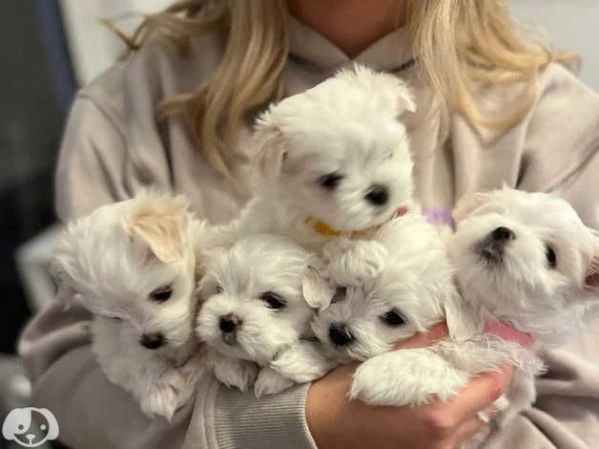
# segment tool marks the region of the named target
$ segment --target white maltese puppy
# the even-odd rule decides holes
[[[193,356],[196,350],[192,329],[196,303],[195,298],[196,256],[194,249],[202,234],[201,225],[192,218],[183,199],[164,196],[144,196],[100,207],[92,213],[69,224],[61,237],[51,265],[51,271],[58,283],[60,298],[80,303],[94,315],[91,326],[92,349],[108,379],[131,393],[140,404],[143,412],[149,416],[160,416],[170,419],[176,410],[186,402],[192,394],[198,369]]]
[[[463,316],[447,322],[454,333],[467,341],[461,345],[450,341],[439,345],[440,353],[459,369],[475,374],[503,363],[512,362],[517,368],[507,396],[510,406],[499,415],[499,424],[504,423],[535,401],[534,376],[542,371],[543,364],[536,354],[539,347],[564,343],[568,337],[583,330],[583,314],[599,297],[599,238],[585,226],[569,203],[552,195],[541,193],[531,193],[506,188],[496,191],[466,195],[458,204],[454,212],[457,228],[455,235],[448,241],[448,252],[456,270],[456,278],[464,300]]]
[[[374,72],[364,67],[356,66],[350,70],[345,70],[311,89],[281,101],[259,117],[254,134],[257,148],[256,162],[259,175],[256,198],[247,206],[237,221],[227,228],[230,243],[246,233],[271,232],[289,235],[304,246],[321,254],[330,262],[329,269],[334,277],[347,285],[374,277],[381,270],[386,254],[385,247],[371,239],[380,226],[412,207],[412,165],[406,128],[398,119],[404,112],[416,110],[411,92],[401,80],[392,75]]]
[[[371,405],[421,404],[433,393],[445,400],[467,381],[467,374],[454,371],[441,357],[425,349],[409,349],[390,351],[395,343],[406,339],[419,332],[424,332],[433,325],[444,320],[448,309],[455,309],[459,298],[453,279],[453,271],[446,254],[445,247],[435,228],[418,214],[409,213],[379,230],[376,238],[388,247],[388,259],[382,272],[374,279],[367,281],[362,286],[353,286],[338,290],[330,305],[319,312],[313,323],[313,330],[334,358],[340,362],[355,360],[364,362],[355,371],[349,395]],[[397,371],[405,372],[418,379],[418,384],[406,386]],[[444,384],[428,380],[443,378]]]
[[[333,293],[328,281],[319,275],[317,256],[286,237],[272,234],[254,234],[239,240],[230,248],[214,248],[206,253],[205,273],[200,283],[202,307],[197,319],[196,332],[199,338],[213,349],[212,362],[215,377],[224,384],[246,391],[253,385],[256,396],[277,393],[296,383],[309,382],[322,376],[332,368],[332,364],[320,353],[318,344],[310,340],[310,322],[315,312],[313,305],[329,300]]]

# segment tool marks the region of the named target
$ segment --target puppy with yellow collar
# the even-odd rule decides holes
[[[233,223],[220,229],[224,241],[233,242],[247,233],[270,232],[288,235],[304,246],[317,252],[324,257],[333,278],[344,284],[361,283],[376,276],[383,268],[386,257],[386,247],[372,238],[383,225],[413,209],[412,198],[413,189],[411,156],[406,128],[399,119],[402,114],[416,110],[410,89],[394,75],[373,72],[365,67],[355,66],[302,93],[283,100],[260,116],[255,129],[257,188],[256,196]]]

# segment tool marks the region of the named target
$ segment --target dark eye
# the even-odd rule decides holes
[[[554,250],[551,246],[547,245],[546,250],[546,256],[547,262],[550,268],[556,268],[557,262],[556,254]]]
[[[109,316],[106,318],[108,318],[115,321],[121,321],[122,319],[122,318],[115,316]]]
[[[153,291],[150,295],[150,299],[152,299],[152,300],[160,303],[168,301],[171,297],[173,292],[172,285],[167,285],[160,287]]]
[[[223,289],[221,285],[220,284],[216,284],[215,288],[215,292],[218,294],[222,293],[223,291]]]
[[[261,294],[260,299],[266,303],[269,308],[274,309],[281,309],[285,307],[286,303],[284,299],[275,293],[269,292]]]
[[[380,317],[387,325],[394,327],[396,327],[404,324],[405,320],[399,313],[396,309],[392,309]]]
[[[334,190],[338,185],[343,178],[342,174],[336,173],[330,173],[325,175],[324,175],[319,178],[318,183],[323,187],[329,190]]]

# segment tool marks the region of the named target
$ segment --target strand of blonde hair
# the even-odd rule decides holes
[[[239,133],[243,123],[253,111],[280,97],[282,92],[282,75],[289,54],[288,9],[285,0],[184,0],[176,3],[162,12],[147,17],[132,37],[122,36],[131,51],[137,50],[153,35],[171,41],[185,55],[191,37],[201,33],[214,32],[222,34],[225,45],[221,61],[211,78],[192,92],[164,100],[157,108],[158,117],[164,118],[179,114],[185,118],[201,152],[214,168],[238,188],[234,167],[247,160],[247,153],[239,144]],[[443,127],[447,130],[452,114],[460,113],[472,124],[502,131],[518,123],[533,105],[539,92],[539,76],[551,61],[571,67],[577,61],[573,55],[551,50],[511,21],[506,0],[407,0],[407,18],[410,40],[419,75],[432,89]],[[491,117],[482,112],[476,100],[475,88],[480,86],[522,82],[527,86],[519,107],[508,115]]]

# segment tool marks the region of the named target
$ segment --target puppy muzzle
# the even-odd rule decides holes
[[[241,326],[243,322],[241,318],[234,314],[228,314],[221,317],[219,321],[219,328],[221,331],[222,339],[224,343],[230,346],[233,346],[237,344],[237,329]]]
[[[494,265],[498,265],[502,263],[504,258],[505,250],[511,241],[515,240],[516,237],[513,231],[506,227],[500,226],[494,230],[482,240],[478,246],[478,251],[482,258],[489,263]]]

